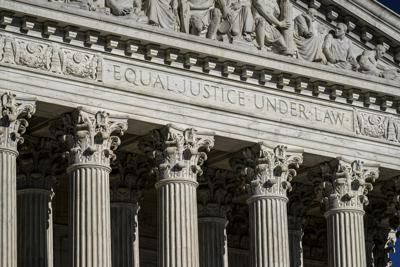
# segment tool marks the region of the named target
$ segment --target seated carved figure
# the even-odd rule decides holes
[[[281,8],[276,0],[252,0],[252,4],[256,30],[256,39],[260,50],[266,45],[272,45],[279,49],[279,52],[286,54],[288,46],[286,41],[281,31],[289,28],[290,24],[290,19],[288,18],[281,20],[279,20],[281,12]]]
[[[123,16],[131,14],[139,14],[141,10],[142,5],[142,1],[140,0],[106,0],[105,3],[106,7],[110,8],[112,14],[118,16]]]
[[[381,58],[385,55],[386,49],[384,45],[378,44],[374,50],[367,50],[363,52],[358,61],[360,66],[359,71],[363,73],[377,76],[385,78],[394,80],[399,78],[398,70],[396,69],[389,68],[383,65],[379,62]]]
[[[216,39],[216,35],[222,18],[221,11],[215,7],[215,3],[214,0],[180,0],[180,9],[181,31],[195,35],[204,36],[210,39]]]
[[[251,35],[254,31],[254,20],[251,8],[251,0],[219,0],[218,2],[221,9],[222,13],[223,20],[219,29],[219,33],[224,34],[228,34],[232,38],[238,38],[243,37],[247,41],[252,41]]]
[[[323,45],[323,52],[327,60],[327,64],[339,68],[346,69],[350,69],[357,70],[358,64],[355,58],[353,53],[352,42],[346,37],[347,27],[344,23],[338,23],[335,29],[334,33],[329,33],[325,38]]]
[[[179,31],[179,26],[180,26],[178,14],[178,0],[151,0],[147,1],[146,14],[148,18],[149,24],[166,29],[169,29],[175,31]]]
[[[104,8],[104,0],[49,0],[49,2],[55,2],[70,3],[78,6],[83,9],[87,9],[91,11],[94,11],[98,9],[96,8]]]
[[[294,40],[297,46],[298,54],[299,58],[303,59],[307,61],[317,62],[321,62],[326,63],[325,57],[322,51],[322,39],[317,31],[317,27],[315,19],[316,13],[316,9],[311,8],[305,13],[297,16],[294,21]]]

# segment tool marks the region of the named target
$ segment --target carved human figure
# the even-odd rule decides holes
[[[94,11],[98,9],[99,8],[104,8],[104,0],[49,0],[49,2],[61,2],[69,4],[70,3],[74,3],[78,5],[79,5],[80,8],[87,9],[91,11]]]
[[[252,0],[253,11],[255,22],[256,38],[259,49],[261,49],[266,45],[272,45],[277,48],[279,53],[288,54],[288,44],[283,35],[283,30],[288,29],[290,26],[291,17],[287,17],[282,19],[281,16],[281,8],[276,0]],[[290,5],[289,1],[285,1],[284,4]]]
[[[358,62],[360,66],[359,71],[363,73],[385,78],[390,79],[398,79],[399,77],[398,70],[390,68],[380,64],[380,59],[384,57],[386,50],[385,45],[379,44],[372,50],[365,50],[359,58]]]
[[[307,61],[317,62],[321,62],[326,63],[326,59],[322,51],[322,39],[317,30],[316,19],[317,10],[313,8],[309,8],[307,12],[299,15],[294,19],[294,40],[297,46],[298,57]]]
[[[110,10],[113,15],[120,16],[124,16],[132,14],[133,15],[139,15],[141,11],[142,5],[142,1],[140,0],[105,0],[105,3],[106,7],[110,8]]]
[[[333,33],[328,33],[325,38],[323,45],[323,52],[327,60],[327,64],[338,68],[347,69],[352,69],[356,71],[358,64],[353,53],[352,43],[346,36],[347,29],[347,25],[343,23],[338,23]]]
[[[215,0],[179,0],[179,4],[181,27],[181,31],[187,33],[200,36],[204,36],[210,39],[216,39],[218,29],[220,25],[222,16],[219,8],[215,7]]]
[[[147,4],[146,11],[146,16],[147,14],[149,24],[158,27],[175,31],[180,31],[180,23],[178,13],[178,0],[149,0]]]
[[[251,4],[251,0],[219,0],[218,5],[221,9],[223,20],[219,28],[219,33],[223,34],[227,34],[231,39],[235,39],[243,37],[244,40],[248,41],[252,41],[252,36],[251,36],[254,31],[254,18],[252,13]]]

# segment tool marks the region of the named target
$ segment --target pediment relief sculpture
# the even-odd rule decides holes
[[[186,33],[220,41],[225,41],[234,43],[238,41],[260,49],[266,53],[276,53],[293,57],[310,62],[316,62],[337,68],[351,70],[392,80],[399,80],[399,69],[386,57],[387,62],[382,61],[387,49],[379,40],[375,42],[375,47],[372,51],[361,49],[366,46],[361,43],[355,45],[348,35],[348,31],[353,31],[356,25],[349,24],[344,14],[337,15],[334,19],[329,13],[326,17],[327,23],[323,23],[325,17],[317,10],[318,6],[312,5],[306,10],[289,0],[143,0],[46,0],[52,2],[115,16],[134,21],[173,31]],[[394,60],[399,57],[394,55]],[[35,0],[44,2],[45,0]],[[343,20],[337,19],[343,17]]]

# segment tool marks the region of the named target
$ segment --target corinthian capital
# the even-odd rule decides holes
[[[0,147],[3,148],[15,150],[17,149],[17,145],[23,142],[22,134],[24,134],[28,125],[27,119],[31,118],[31,117],[35,112],[35,102],[32,100],[17,100],[15,95],[10,93],[4,93],[1,97],[1,104],[0,127]]]
[[[214,145],[214,132],[198,131],[192,128],[183,128],[170,124],[162,128],[154,130],[147,136],[142,141],[139,146],[143,152],[149,155],[155,160],[156,168],[156,173],[159,180],[168,179],[181,179],[195,181],[197,180],[197,176],[203,173],[201,167],[207,158],[207,154]]]
[[[42,138],[28,137],[25,141],[19,148],[19,156],[17,160],[17,181],[18,189],[35,188],[49,190],[51,190],[56,183],[56,176],[65,172],[66,166],[66,162],[62,155],[60,148],[55,141],[49,138]]]
[[[324,178],[325,180],[323,184],[324,194],[325,195],[324,200],[325,206],[327,210],[345,208],[349,208],[363,210],[364,206],[369,204],[367,193],[373,189],[372,183],[378,178],[379,173],[378,165],[368,165],[359,160],[352,161],[340,158],[329,163],[324,163],[322,168],[324,172]]]
[[[119,153],[116,160],[111,164],[112,168],[112,171],[110,175],[110,186],[111,202],[120,202],[136,204],[142,196],[142,192],[151,181],[150,168],[150,164],[143,156],[130,153],[123,154]]]
[[[232,172],[226,170],[218,169],[206,168],[204,173],[200,180],[199,177],[198,200],[198,207],[199,217],[218,217],[225,218],[234,193],[235,185],[233,181],[234,180],[234,176]]]
[[[99,111],[94,114],[79,108],[72,112],[64,114],[50,126],[50,130],[54,136],[66,146],[66,154],[70,165],[75,164],[82,164],[87,163],[100,165],[110,167],[110,161],[115,160],[115,155],[113,151],[121,144],[118,135],[122,135],[127,129],[127,120],[124,118],[110,117],[110,114],[104,111]]]
[[[258,143],[256,145],[242,149],[240,157],[234,158],[230,162],[232,167],[237,171],[245,178],[247,191],[251,196],[266,195],[274,195],[286,197],[287,191],[291,189],[291,180],[295,177],[297,173],[295,169],[299,167],[303,160],[302,155],[302,151],[298,150],[288,150],[286,146],[282,145],[279,145],[274,148],[272,148],[263,143]]]

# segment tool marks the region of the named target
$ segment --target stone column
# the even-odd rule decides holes
[[[302,227],[301,218],[289,216],[289,244],[290,266],[293,267],[303,267],[303,253],[302,240],[304,233]]]
[[[202,171],[200,166],[207,158],[206,153],[213,147],[214,141],[213,137],[214,133],[208,132],[197,131],[193,129],[187,129],[171,125],[167,126],[157,130],[152,131],[149,140],[143,140],[140,146],[144,152],[154,156],[157,168],[158,180],[156,184],[158,199],[158,267],[173,267],[182,266],[199,267],[198,219],[197,218],[197,202],[196,189],[198,185],[196,176],[201,175]]]
[[[366,195],[372,188],[371,182],[375,180],[378,176],[379,171],[377,166],[367,166],[361,161],[350,161],[342,159],[334,160],[333,165],[325,169],[333,170],[332,175],[326,175],[328,181],[324,182],[325,205],[326,209],[325,216],[327,220],[328,250],[328,265],[331,267],[354,266],[366,266],[366,249],[364,227],[364,205],[368,203],[368,199]]]
[[[113,175],[111,175],[111,227],[112,249],[112,266],[125,267],[139,267],[139,237],[138,214],[140,208],[139,204],[139,200],[142,196],[142,191],[149,179],[146,175],[149,169],[146,162],[141,160],[142,156],[137,156],[131,153],[123,155],[118,155],[118,159],[113,166]]]
[[[63,114],[60,120],[56,121],[51,127],[52,134],[67,146],[67,154],[69,162],[68,172],[70,177],[70,194],[69,213],[70,245],[73,267],[111,267],[111,236],[110,213],[110,198],[109,183],[110,163],[115,157],[114,151],[120,143],[119,138],[112,134],[122,134],[127,128],[126,119],[118,118],[110,118],[108,113],[100,111],[95,114],[80,108],[71,113]]]
[[[15,94],[5,93],[1,96],[0,131],[0,207],[0,266],[17,267],[17,204],[16,159],[18,155],[17,145],[24,142],[22,136],[28,124],[25,118],[29,118],[35,113],[35,102],[31,100],[16,100]]]
[[[288,151],[286,146],[279,145],[273,149],[262,142],[251,147],[246,148],[242,150],[242,156],[241,160],[234,159],[232,162],[233,167],[245,175],[247,183],[246,185],[250,196],[247,201],[249,208],[250,234],[250,267],[290,267],[287,207],[287,192],[291,187],[290,182],[297,172],[292,167],[298,167],[302,162],[302,151]]]
[[[229,191],[228,178],[229,172],[224,170],[218,170],[207,168],[200,182],[200,186],[198,192],[199,226],[200,267],[228,267],[228,251],[226,230],[227,222],[227,211],[229,208],[228,204],[232,195]]]
[[[20,148],[20,155],[18,160],[17,193],[18,227],[18,267],[53,267],[53,236],[52,201],[54,194],[54,188],[56,181],[56,175],[65,172],[66,167],[54,141],[46,138],[38,138],[30,137]]]

